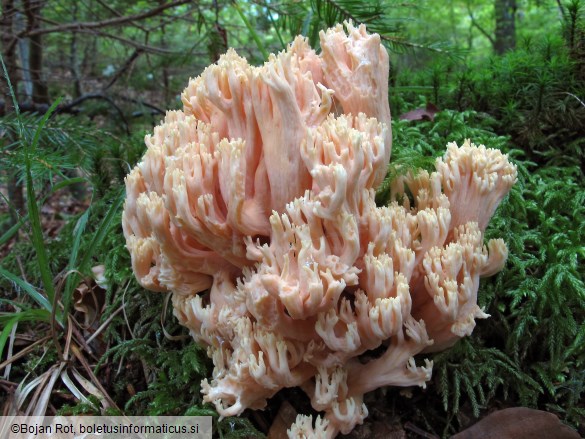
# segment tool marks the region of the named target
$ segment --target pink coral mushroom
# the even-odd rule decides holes
[[[445,349],[473,330],[476,318],[488,317],[477,305],[479,278],[500,271],[508,253],[502,240],[492,240],[483,246],[483,233],[491,215],[516,180],[516,169],[501,152],[470,143],[450,144],[444,157],[436,162],[436,172],[406,176],[393,183],[394,196],[405,201],[380,207],[375,204],[375,188],[383,181],[391,150],[390,115],[388,100],[388,56],[378,37],[347,23],[347,34],[340,25],[321,34],[322,54],[316,54],[302,37],[260,67],[253,67],[231,50],[189,83],[182,96],[184,110],[171,112],[146,140],[148,152],[126,179],[127,195],[122,223],[137,279],[147,289],[172,293],[175,314],[198,342],[206,345],[215,366],[212,379],[201,384],[205,400],[214,403],[221,416],[237,415],[247,408],[260,409],[281,388],[299,386],[309,395],[314,408],[324,414],[315,421],[301,415],[289,431],[290,436],[334,437],[338,432],[348,433],[368,415],[363,394],[382,386],[423,386],[431,378],[432,362],[416,365],[413,355]],[[376,358],[361,355],[382,346],[384,352]],[[414,202],[399,196],[409,190]]]

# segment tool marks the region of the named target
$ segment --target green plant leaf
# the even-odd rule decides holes
[[[0,268],[0,275],[4,277],[8,280],[16,285],[20,288],[36,302],[42,308],[46,310],[51,314],[52,308],[52,303],[44,296],[40,293],[31,285],[27,282],[21,278],[8,271],[1,267]]]

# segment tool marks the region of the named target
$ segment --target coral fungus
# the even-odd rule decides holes
[[[436,160],[436,172],[404,176],[393,183],[394,202],[378,208],[374,191],[384,178],[391,151],[390,114],[388,102],[388,56],[378,37],[347,23],[347,34],[340,25],[321,34],[321,55],[316,54],[300,36],[286,50],[259,67],[253,67],[231,50],[189,83],[182,96],[184,111],[172,111],[146,140],[148,149],[143,159],[128,176],[123,226],[138,281],[148,289],[172,293],[175,314],[199,343],[206,345],[215,366],[212,379],[201,384],[205,400],[214,403],[221,416],[239,415],[245,408],[260,409],[283,387],[301,386],[322,416],[315,421],[300,415],[288,434],[332,436],[350,431],[369,414],[362,400],[365,393],[382,386],[424,386],[431,376],[432,362],[416,365],[413,355],[447,348],[474,329],[475,319],[488,317],[477,305],[478,279],[502,268],[508,250],[500,239],[483,244],[483,233],[492,213],[516,180],[516,169],[501,152],[466,142],[460,147],[450,144],[444,157]],[[362,355],[373,349],[383,353],[377,356]]]

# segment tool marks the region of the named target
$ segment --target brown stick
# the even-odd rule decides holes
[[[178,0],[173,2],[164,4],[158,7],[142,13],[128,16],[118,17],[92,22],[69,23],[56,26],[39,29],[35,29],[30,31],[24,31],[18,34],[17,37],[30,37],[36,35],[76,30],[101,28],[108,26],[113,26],[147,18],[157,15],[165,10],[185,4],[190,3],[190,0]]]
[[[127,61],[118,70],[113,76],[109,83],[104,87],[102,91],[108,90],[116,81],[122,77],[127,70],[132,66],[134,62],[143,52],[142,50],[136,49],[131,55]]]

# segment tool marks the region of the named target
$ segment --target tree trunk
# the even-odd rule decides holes
[[[515,0],[495,0],[495,41],[494,48],[496,53],[500,55],[515,48],[516,43],[515,26],[515,18],[517,7]]]
[[[14,0],[2,0],[2,16],[0,20],[0,35],[2,43],[2,57],[15,94],[16,101],[18,102],[18,73],[16,47],[17,47],[17,40],[14,33],[14,24],[16,13],[17,13]],[[24,213],[24,208],[25,204],[22,184],[19,181],[17,172],[12,169],[7,169],[7,184],[8,196],[11,206],[11,217],[14,224],[18,220],[17,213]],[[13,100],[8,83],[3,72],[0,73],[0,81],[4,102],[4,114],[8,114],[14,111]],[[4,141],[11,144],[15,139],[11,138],[9,132]]]
[[[73,80],[73,90],[72,95],[74,99],[78,98],[83,95],[83,89],[81,79],[79,55],[78,54],[78,32],[72,32],[71,37],[69,60],[69,67]],[[78,8],[76,0],[72,5],[72,17],[74,21],[77,21]]]
[[[17,93],[18,77],[17,58],[16,54],[17,40],[15,37],[13,28],[16,14],[16,10],[14,0],[2,0],[2,15],[0,21],[0,34],[2,42],[2,55],[7,72],[12,84],[15,93]],[[3,72],[2,72],[0,80],[2,84],[3,96],[5,103],[5,113],[7,114],[14,111],[11,94]]]
[[[32,98],[34,103],[40,103],[49,104],[48,88],[43,73],[43,50],[42,35],[33,35],[30,39],[30,68],[33,87],[33,93]],[[28,29],[34,29],[40,27],[39,19],[44,2],[43,0],[25,0],[24,2],[28,23]]]
[[[20,66],[20,81],[19,81],[23,94],[21,97],[27,104],[32,103],[32,99],[33,89],[30,68],[30,46],[28,38],[18,38],[18,48],[17,52]],[[17,34],[27,30],[27,18],[20,12],[16,12],[13,21],[13,31]],[[23,9],[17,4],[16,8],[20,11]]]

